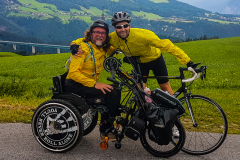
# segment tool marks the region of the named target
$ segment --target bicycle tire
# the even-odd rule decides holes
[[[225,114],[221,107],[213,100],[204,96],[198,95],[191,95],[187,97],[191,104],[194,118],[195,121],[198,125],[194,127],[188,108],[186,104],[186,99],[183,97],[179,99],[187,111],[180,118],[183,125],[185,129],[186,135],[186,139],[185,144],[182,149],[183,152],[193,155],[204,155],[212,152],[219,148],[222,144],[226,138],[228,127],[227,119]]]
[[[179,132],[179,137],[177,138],[172,137],[172,144],[171,142],[167,145],[158,145],[157,143],[150,140],[149,137],[147,129],[146,129],[144,133],[140,135],[140,140],[142,145],[145,149],[147,151],[154,156],[157,157],[165,158],[173,156],[179,152],[182,148],[184,144],[185,140],[185,131],[183,126],[179,120],[177,119],[175,122],[175,126],[176,126]]]
[[[84,127],[83,136],[85,136],[92,132],[97,124],[98,118],[98,112],[95,113],[95,115],[90,115],[87,113],[91,112],[91,109],[89,109],[89,111],[82,116]]]
[[[83,124],[82,117],[77,108],[70,103],[64,100],[60,99],[51,99],[41,104],[36,110],[33,115],[32,122],[31,126],[33,134],[39,144],[46,149],[53,152],[65,152],[70,150],[76,147],[80,142],[82,138],[83,134]]]

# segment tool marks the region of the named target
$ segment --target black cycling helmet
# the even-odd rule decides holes
[[[108,35],[109,31],[109,25],[103,20],[95,20],[90,27],[90,32],[92,32],[94,28],[99,27],[104,28],[106,31]]]
[[[112,25],[113,26],[115,26],[117,23],[126,21],[126,22],[130,23],[131,22],[131,18],[129,14],[127,12],[121,11],[122,12],[118,12],[114,14],[112,20],[111,19]]]

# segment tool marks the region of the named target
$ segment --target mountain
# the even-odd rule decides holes
[[[111,18],[114,13],[118,11],[126,11],[131,14],[132,19],[131,26],[134,27],[149,29],[155,32],[161,38],[177,39],[196,38],[206,35],[209,37],[217,36],[220,38],[240,36],[240,16],[215,13],[202,9],[174,0],[89,0],[87,1],[65,0],[0,0],[0,31],[10,33],[15,36],[16,41],[29,41],[33,39],[36,41],[46,43],[68,45],[72,40],[84,36],[84,32],[94,20],[104,18],[110,25],[110,31],[114,31],[114,29],[111,25]],[[3,38],[0,33],[0,40],[4,39]],[[13,39],[10,35],[9,39]]]

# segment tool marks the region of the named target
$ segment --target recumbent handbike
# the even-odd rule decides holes
[[[116,137],[115,148],[120,149],[121,147],[121,141],[126,137],[136,141],[140,138],[142,146],[151,154],[157,157],[169,157],[178,153],[184,145],[185,139],[185,131],[178,117],[185,112],[185,111],[180,102],[175,98],[158,89],[153,90],[150,96],[139,87],[136,79],[139,76],[134,68],[130,74],[120,68],[123,68],[121,60],[113,55],[122,54],[126,54],[120,50],[115,50],[104,62],[104,69],[111,73],[112,77],[106,78],[113,83],[114,88],[121,91],[125,95],[121,103],[121,108],[118,109],[122,114],[112,121],[114,124],[108,132],[112,132]],[[78,145],[83,137],[91,132],[97,124],[99,114],[108,113],[108,109],[103,105],[105,104],[104,99],[95,98],[91,99],[85,99],[75,94],[65,93],[63,91],[63,86],[67,73],[53,77],[53,81],[54,87],[50,88],[53,92],[52,98],[38,106],[34,113],[32,120],[32,131],[38,143],[46,149],[55,152],[65,152],[72,149]],[[108,148],[108,139],[107,137],[100,143],[100,147],[104,150]],[[172,133],[172,129],[175,124],[179,132],[179,137],[173,137]],[[146,102],[145,97],[146,95],[152,99],[152,103]],[[166,101],[167,98],[167,103],[161,105],[161,100]]]

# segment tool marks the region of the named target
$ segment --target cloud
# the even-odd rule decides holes
[[[213,12],[213,13],[216,12],[224,14],[240,14],[240,2],[237,0],[178,0],[178,1],[186,3],[197,7],[200,8]]]

